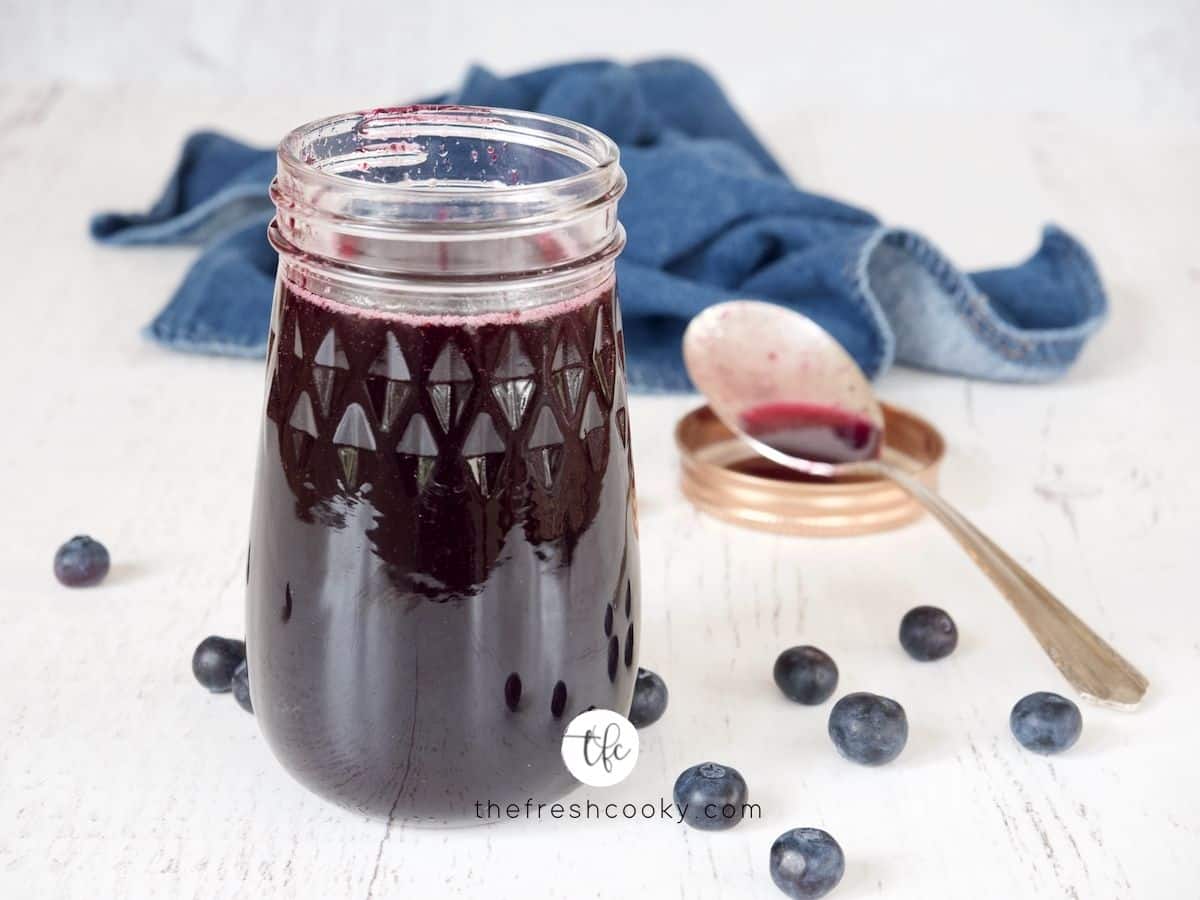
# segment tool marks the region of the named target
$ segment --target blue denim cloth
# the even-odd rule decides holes
[[[503,79],[474,67],[458,90],[433,101],[535,110],[584,122],[609,134],[619,143],[630,186],[619,207],[629,242],[618,264],[631,383],[645,389],[687,389],[679,341],[688,320],[709,303],[728,298],[759,298],[785,304],[814,318],[838,338],[870,376],[875,377],[896,361],[933,370],[1011,381],[1045,381],[1064,372],[1105,317],[1107,302],[1096,270],[1083,246],[1059,228],[1047,226],[1039,249],[1021,265],[965,275],[920,234],[883,226],[868,212],[796,188],[730,105],[706,71],[686,61],[660,60],[629,66],[600,61],[554,66]],[[164,310],[147,328],[152,338],[180,350],[248,356],[263,355],[276,259],[264,232],[272,211],[265,192],[275,167],[273,151],[250,148],[222,135],[206,132],[192,135],[161,199],[144,215],[100,214],[91,221],[94,238],[109,244],[201,243],[206,247]]]

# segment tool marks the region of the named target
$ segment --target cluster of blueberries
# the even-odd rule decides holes
[[[831,741],[845,759],[876,767],[894,760],[907,745],[908,725],[904,708],[891,698],[859,691],[842,697],[832,708],[827,726]],[[844,853],[835,838],[819,828],[794,828],[777,837],[770,850],[770,873],[778,888],[795,900],[810,900],[824,896],[840,882],[845,870]],[[675,781],[673,796],[688,826],[707,831],[727,830],[740,823],[748,802],[748,787],[742,775],[730,766],[707,762],[686,769]],[[1019,700],[1010,714],[1010,731],[1023,746],[1039,754],[1054,754],[1070,748],[1077,740],[1083,727],[1080,711],[1074,702],[1051,692],[1036,692]],[[831,656],[813,646],[796,646],[782,652],[773,666],[774,681],[787,698],[804,705],[820,705],[831,697],[838,683],[839,671]],[[245,641],[209,635],[195,649],[191,666],[198,682],[213,693],[230,692],[245,711],[251,712]],[[950,655],[958,644],[958,628],[945,610],[923,605],[909,611],[900,622],[900,644],[917,661],[935,661]],[[54,573],[61,583],[74,588],[101,583],[110,569],[110,557],[104,545],[88,536],[76,536],[59,548],[54,560]],[[670,696],[664,680],[652,671],[639,669],[628,720],[640,729],[662,718]]]
[[[203,686],[214,693],[231,692],[240,706],[248,712],[253,712],[250,699],[245,642],[211,635],[200,643],[193,655],[192,666],[194,675]],[[110,571],[110,554],[102,543],[87,535],[77,535],[66,542],[57,551],[54,558],[54,574],[60,583],[69,587],[87,587],[99,584]]]
[[[239,705],[248,712],[253,712],[250,697],[245,641],[210,635],[199,644],[193,654],[192,667],[195,677],[205,688],[215,693],[231,692]],[[59,547],[54,559],[54,574],[60,583],[69,587],[85,587],[97,585],[105,578],[110,568],[110,554],[102,543],[87,535],[77,535]]]
[[[839,883],[845,871],[845,856],[839,844],[828,832],[817,828],[795,828],[782,833],[770,848],[769,869],[773,881],[785,894],[798,900],[823,897]],[[748,787],[742,775],[734,768],[711,762],[687,768],[674,784],[674,800],[688,825],[706,831],[728,830],[741,821],[748,802]]]
[[[886,764],[900,755],[908,739],[908,721],[902,705],[890,698],[860,691],[843,696],[831,709],[827,733],[842,757],[871,767]],[[823,897],[837,885],[844,874],[845,857],[836,839],[819,828],[796,828],[783,833],[771,846],[769,867],[774,882],[787,896],[801,900]],[[706,831],[728,830],[740,823],[749,798],[744,776],[732,767],[708,761],[685,770],[674,783],[674,799],[688,825]],[[1079,709],[1072,701],[1052,693],[1038,692],[1020,699],[1009,716],[1012,733],[1024,747],[1042,754],[1059,753],[1076,743],[1083,725]],[[773,672],[775,683],[788,699],[810,707],[824,703],[836,690],[839,674],[832,657],[814,646],[799,646],[786,649],[776,660]],[[928,662],[945,658],[957,648],[958,630],[952,618],[942,609],[923,605],[909,611],[901,621],[899,639],[906,652],[917,661]],[[667,691],[660,677],[640,669],[630,719],[638,728],[658,719],[666,708]]]
[[[250,694],[245,641],[217,636],[209,636],[199,643],[193,654],[192,663],[193,673],[199,683],[213,693],[231,692],[237,703],[247,712],[253,714]]]
[[[250,674],[246,669],[246,642],[227,637],[205,637],[192,655],[192,672],[198,681],[215,694],[227,694],[231,692],[240,707],[248,713],[254,713],[250,703]],[[87,534],[78,534],[61,546],[54,556],[54,577],[69,588],[87,588],[101,583],[108,574],[109,564],[108,548]]]

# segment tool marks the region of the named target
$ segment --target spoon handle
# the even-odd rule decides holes
[[[1008,600],[1065,678],[1087,699],[1104,705],[1131,710],[1136,708],[1146,693],[1148,681],[1139,671],[1073,613],[1026,570],[983,534],[942,497],[900,468],[877,462],[873,467],[906,491],[940,521]]]

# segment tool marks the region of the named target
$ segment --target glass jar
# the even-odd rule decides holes
[[[573,716],[593,706],[628,712],[637,668],[638,558],[621,321],[613,265],[625,239],[615,209],[625,184],[614,143],[596,131],[561,119],[489,108],[409,107],[340,115],[300,127],[283,140],[271,193],[278,210],[268,234],[280,257],[268,352],[267,391],[255,490],[248,583],[247,633],[252,700],[260,726],[276,757],[304,786],[358,812],[417,822],[478,822],[489,804],[554,799],[575,786],[560,757],[561,734]]]

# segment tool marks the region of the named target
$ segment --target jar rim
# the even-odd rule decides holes
[[[285,135],[278,146],[279,178],[303,184],[308,198],[328,192],[341,195],[356,193],[404,208],[405,216],[389,215],[385,225],[391,229],[419,228],[426,233],[528,225],[550,215],[556,217],[621,194],[625,186],[618,147],[610,137],[588,126],[552,115],[492,107],[432,104],[417,104],[336,114],[301,125]],[[451,137],[489,135],[499,144],[506,138],[571,159],[583,168],[561,177],[526,183],[500,183],[494,180],[440,179],[373,181],[345,176],[352,167],[366,171],[372,160],[400,154],[428,155],[427,149],[406,143],[405,138],[418,131]],[[449,200],[462,207],[484,203],[495,212],[485,221],[446,219],[440,214]],[[352,132],[356,139],[351,151],[324,157],[314,152],[313,144]]]
[[[411,304],[419,293],[421,307],[440,311],[479,306],[480,295],[529,293],[508,305],[535,303],[568,290],[591,287],[625,245],[616,207],[626,183],[615,142],[593,128],[550,115],[484,107],[417,105],[338,114],[295,128],[278,145],[278,171],[269,191],[277,209],[268,237],[292,270],[351,301]],[[521,176],[513,182],[502,177],[511,170]]]

